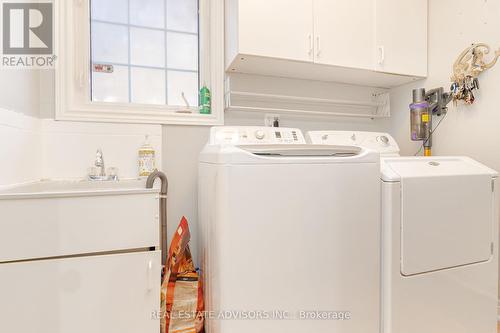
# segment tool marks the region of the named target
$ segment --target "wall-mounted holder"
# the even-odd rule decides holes
[[[410,106],[411,138],[412,141],[423,141],[424,155],[431,156],[432,140],[432,135],[442,120],[433,129],[433,115],[441,116],[446,114],[447,110],[447,105],[453,100],[456,106],[459,101],[463,101],[466,105],[474,104],[475,98],[473,91],[479,88],[479,75],[496,64],[500,56],[500,49],[496,51],[493,59],[489,63],[485,63],[484,56],[490,53],[491,49],[489,45],[482,43],[476,43],[465,49],[458,57],[453,66],[453,74],[451,78],[452,84],[450,93],[444,92],[443,87],[427,91],[422,88],[413,90],[413,102]]]
[[[474,103],[475,99],[473,91],[479,88],[479,75],[485,71],[493,67],[497,62],[500,55],[500,49],[496,50],[494,57],[491,62],[486,63],[484,59],[486,55],[490,53],[491,49],[489,45],[482,43],[476,43],[465,49],[458,57],[453,66],[453,74],[451,78],[452,84],[451,91],[455,104],[462,100],[465,104],[470,105]]]
[[[415,89],[413,91],[413,101],[410,105],[411,141],[423,141],[424,153],[425,156],[432,156],[432,135],[435,129],[433,126],[433,115],[441,116],[447,113],[447,105],[452,101],[452,96],[450,93],[444,92],[444,88],[441,87],[427,91],[423,88]]]

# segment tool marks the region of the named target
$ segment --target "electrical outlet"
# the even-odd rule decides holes
[[[274,127],[275,120],[276,121],[277,121],[279,126],[280,122],[281,124],[281,120],[280,115],[276,114],[266,114],[264,118],[264,122],[265,126],[270,127]]]

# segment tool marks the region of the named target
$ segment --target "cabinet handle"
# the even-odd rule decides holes
[[[153,290],[153,261],[151,260],[149,260],[147,270],[147,291],[150,292]]]
[[[385,61],[385,50],[384,46],[378,46],[379,54],[379,64],[382,65]]]
[[[321,50],[321,45],[320,36],[318,36],[316,37],[317,49],[317,56],[319,57],[322,51]]]

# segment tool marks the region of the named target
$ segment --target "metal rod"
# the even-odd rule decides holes
[[[293,109],[270,108],[239,106],[232,105],[227,108],[227,111],[255,112],[263,113],[270,112],[280,113],[284,114],[307,115],[321,116],[330,117],[343,117],[364,118],[368,118],[372,119],[379,118],[388,118],[388,116],[385,116],[373,114],[363,114],[347,113],[343,113],[320,111],[297,110]]]
[[[147,178],[146,184],[146,188],[152,189],[157,178],[161,180],[160,198],[159,200],[160,222],[160,242],[162,261],[162,265],[166,265],[167,257],[168,240],[167,239],[167,208],[168,180],[166,174],[160,171],[156,170]]]
[[[350,100],[330,99],[318,98],[295,96],[274,94],[252,93],[248,92],[236,91],[230,91],[229,94],[235,97],[239,97],[260,98],[269,100],[270,99],[278,99],[288,101],[307,102],[311,102],[323,104],[328,104],[346,106],[359,107],[374,108],[386,105],[380,102],[374,102],[360,101]]]

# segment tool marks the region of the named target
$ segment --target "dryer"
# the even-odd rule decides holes
[[[200,255],[205,285],[208,333],[305,332],[380,333],[380,215],[379,156],[377,152],[359,147],[340,145],[307,145],[300,130],[283,128],[235,127],[216,127],[211,130],[210,141],[201,153],[199,168],[199,218],[201,234]]]
[[[382,231],[382,333],[440,333],[444,332],[465,333],[496,333],[498,282],[498,197],[496,187],[498,173],[467,157],[397,157],[400,148],[391,136],[383,133],[322,131],[308,133],[312,143],[334,144],[350,142],[355,145],[369,147],[381,151]]]

